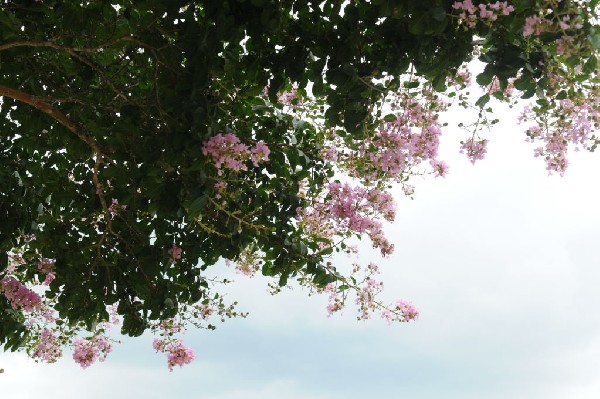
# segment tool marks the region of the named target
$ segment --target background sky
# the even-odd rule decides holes
[[[229,320],[214,331],[188,331],[182,339],[196,351],[196,361],[169,373],[164,355],[153,352],[150,336],[124,340],[105,361],[82,371],[67,354],[57,365],[37,364],[23,355],[0,353],[0,398],[20,399],[125,398],[287,399],[306,398],[446,398],[583,399],[600,397],[600,204],[600,154],[572,153],[566,177],[548,176],[543,161],[533,157],[533,145],[524,142],[524,126],[516,126],[511,115],[489,134],[490,142],[486,159],[473,166],[457,150],[466,133],[447,128],[440,152],[451,168],[446,179],[417,179],[415,200],[398,195],[398,219],[386,229],[396,246],[396,252],[383,262],[375,252],[364,251],[359,259],[365,264],[372,260],[380,264],[388,301],[405,298],[419,307],[422,314],[416,323],[389,325],[379,318],[359,323],[350,309],[340,316],[326,317],[326,297],[309,297],[303,289],[288,290],[273,298],[265,291],[267,281],[260,276],[250,279],[237,274],[228,299],[240,301],[240,309],[251,312],[247,319]],[[349,264],[353,260],[342,256],[337,264]],[[223,267],[221,273],[234,274]]]

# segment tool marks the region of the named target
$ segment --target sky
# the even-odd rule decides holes
[[[359,259],[364,264],[372,260],[380,265],[387,300],[408,299],[422,312],[417,322],[388,325],[378,318],[358,323],[351,309],[329,318],[325,309],[327,297],[309,296],[302,289],[286,290],[275,298],[266,292],[267,280],[259,276],[249,279],[221,266],[216,272],[235,278],[227,298],[240,301],[240,309],[251,312],[247,319],[229,320],[212,331],[188,331],[182,339],[196,351],[196,361],[169,373],[164,355],[153,352],[150,336],[123,339],[106,361],[82,370],[72,360],[69,353],[55,365],[38,364],[21,354],[0,353],[0,398],[22,399],[125,398],[279,399],[314,398],[444,398],[583,399],[600,397],[600,240],[600,178],[600,155],[580,152],[570,154],[571,165],[564,177],[548,176],[542,159],[533,157],[533,145],[524,142],[524,126],[517,126],[512,115],[499,115],[503,121],[491,132],[487,158],[473,166],[457,151],[465,133],[447,128],[440,152],[451,168],[448,177],[417,179],[414,201],[398,194],[397,219],[386,230],[397,249],[386,261],[365,247]],[[339,257],[338,265],[350,264],[354,259]]]

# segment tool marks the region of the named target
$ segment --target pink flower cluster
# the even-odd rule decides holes
[[[328,304],[326,308],[328,313],[328,317],[332,316],[336,312],[340,311],[343,307],[343,301],[339,298],[337,288],[334,283],[328,283],[323,291],[329,293],[329,297]]]
[[[455,87],[459,89],[463,89],[467,87],[471,84],[472,80],[472,75],[470,71],[465,67],[461,67],[456,73],[456,74],[447,78],[447,84]]]
[[[353,234],[359,234],[366,233],[371,240],[374,247],[379,248],[384,256],[393,252],[393,245],[385,238],[382,228],[382,223],[375,219],[381,217],[389,221],[393,221],[395,216],[395,204],[391,195],[384,191],[377,189],[369,189],[359,186],[353,187],[347,183],[331,182],[327,184],[326,195],[322,202],[315,201],[311,208],[298,208],[298,218],[308,233],[331,241],[334,236],[348,237]]]
[[[438,177],[444,177],[448,172],[448,166],[445,161],[440,161],[433,159],[429,162],[434,171],[435,176]]]
[[[408,169],[425,161],[435,159],[437,155],[441,130],[435,109],[440,110],[445,108],[446,104],[436,98],[428,98],[427,103],[422,104],[412,98],[405,98],[392,105],[400,108],[395,120],[390,122],[384,122],[374,137],[368,137],[363,140],[356,154],[351,154],[348,164],[350,175],[368,181],[374,181],[384,179],[390,179],[399,182],[403,181],[403,173]],[[433,164],[434,168],[441,164]],[[444,168],[440,171],[445,172]]]
[[[278,95],[278,100],[282,103],[286,105],[293,105],[294,101],[298,105],[302,105],[302,102],[298,96],[297,89],[298,88],[296,84],[295,83],[290,91],[285,91],[282,93]]]
[[[45,328],[41,333],[39,342],[34,348],[32,358],[37,359],[49,363],[53,363],[57,361],[62,355],[62,351],[59,339],[55,336],[53,332]]]
[[[252,251],[244,250],[238,256],[235,260],[235,270],[239,273],[251,277],[255,275],[261,268],[262,264],[262,259],[260,255]],[[227,266],[231,266],[233,262],[226,260],[225,262]]]
[[[177,260],[181,259],[182,253],[182,248],[178,247],[174,242],[172,246],[168,251],[168,252],[171,257],[170,262],[173,263]]]
[[[50,259],[44,258],[43,258],[41,262],[38,263],[38,269],[45,275],[45,279],[43,283],[43,285],[48,285],[55,279],[54,266],[54,261]]]
[[[382,291],[383,287],[383,283],[375,280],[371,278],[367,278],[365,283],[361,289],[357,293],[356,304],[359,306],[360,312],[358,319],[362,320],[370,318],[371,313],[377,308],[377,304],[375,301],[375,297]]]
[[[560,100],[557,108],[553,109],[551,113],[554,118],[551,123],[541,121],[536,125],[529,128],[527,132],[529,142],[542,141],[545,145],[535,149],[535,156],[544,158],[546,162],[546,169],[551,173],[556,172],[563,175],[568,165],[567,152],[570,145],[574,145],[576,151],[580,148],[590,149],[597,141],[593,136],[596,126],[600,125],[600,97],[576,104],[570,99]],[[521,118],[523,120],[534,118],[531,108],[526,108]]]
[[[153,342],[153,348],[158,352],[167,353],[168,367],[170,371],[173,371],[173,367],[176,365],[182,366],[190,363],[195,359],[195,355],[192,349],[185,346],[183,344],[180,340],[163,340],[156,338]]]
[[[8,256],[8,265],[6,269],[7,274],[12,274],[16,272],[19,267],[20,266],[26,263],[25,259],[23,257],[20,253],[15,253],[13,254],[9,253]]]
[[[496,76],[491,83],[486,87],[481,88],[485,90],[490,94],[492,94],[500,92],[506,98],[510,97],[514,91],[514,82],[516,78],[509,79],[506,87],[503,91],[500,85],[499,79]]]
[[[168,319],[160,322],[158,326],[163,331],[162,335],[170,335],[181,332],[184,330],[184,326],[180,323],[176,321],[173,319]]]
[[[413,305],[411,303],[404,300],[399,300],[396,304],[395,310],[400,311],[402,317],[400,317],[395,313],[388,309],[383,309],[381,313],[381,317],[386,320],[389,324],[393,321],[408,322],[411,320],[416,320],[419,315],[419,310]]]
[[[538,36],[542,33],[548,30],[551,25],[552,27],[552,22],[549,20],[535,15],[526,18],[525,24],[523,30],[523,36],[527,37],[528,36]]]
[[[106,357],[112,350],[112,345],[108,339],[100,334],[90,339],[86,339],[76,338],[73,342],[74,347],[73,358],[82,368],[87,368],[97,360],[104,361]]]
[[[207,305],[196,305],[195,307],[198,312],[199,312],[198,317],[201,319],[205,320],[209,319],[212,314],[213,314],[214,310],[211,306]]]
[[[224,194],[226,190],[228,185],[227,182],[223,181],[219,181],[214,185],[215,193],[215,198],[218,199],[222,198],[222,194]]]
[[[396,304],[396,308],[402,312],[404,319],[404,321],[416,320],[418,318],[419,314],[419,310],[409,302],[408,302],[404,300],[399,300]]]
[[[112,197],[112,202],[110,206],[108,207],[108,211],[113,219],[116,214],[117,214],[119,210],[126,210],[127,206],[128,205],[120,205],[117,199],[113,198]]]
[[[214,165],[217,170],[219,175],[222,175],[223,169],[227,169],[235,171],[248,170],[246,163],[250,159],[255,167],[258,167],[260,162],[268,161],[270,152],[268,146],[262,141],[257,142],[255,146],[251,147],[242,143],[238,136],[232,133],[223,134],[219,133],[204,142],[202,149],[203,155],[208,156],[212,159]]]
[[[13,309],[17,309],[20,308],[26,311],[33,311],[39,309],[41,305],[41,297],[35,292],[28,288],[15,278],[11,277],[5,277],[0,280],[0,293],[3,293],[10,303]]]
[[[460,153],[466,154],[473,165],[477,160],[481,160],[484,158],[487,151],[487,146],[488,140],[483,139],[481,140],[476,140],[472,137],[467,140],[463,142],[461,142]]]
[[[576,18],[572,20],[569,14],[561,16],[556,16],[552,19],[549,19],[543,16],[537,15],[533,15],[526,18],[524,27],[523,28],[523,37],[534,36],[540,36],[542,33],[547,32],[566,31],[571,29],[578,30],[583,27],[581,20]],[[548,9],[551,10],[550,6]]]
[[[500,15],[505,16],[514,11],[514,7],[505,1],[501,2],[497,1],[494,3],[480,4],[476,7],[471,0],[466,0],[462,1],[456,1],[452,6],[454,9],[463,11],[459,14],[459,19],[469,28],[475,28],[478,20],[480,20],[489,25],[490,24],[497,20]]]

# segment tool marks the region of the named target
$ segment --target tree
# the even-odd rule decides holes
[[[135,337],[150,329],[160,335],[153,347],[168,354],[169,368],[190,362],[194,354],[173,336],[188,324],[211,328],[210,315],[244,316],[218,294],[218,282],[207,278],[207,269],[221,259],[232,260],[245,275],[259,272],[274,279],[273,289],[296,282],[330,296],[329,313],[340,310],[352,292],[358,298],[360,319],[376,311],[389,321],[412,321],[419,312],[405,300],[388,307],[375,297],[381,288],[374,263],[348,271],[337,270],[329,259],[335,251],[351,251],[348,240],[367,236],[384,257],[394,249],[382,233],[382,221],[395,218],[390,186],[400,184],[411,195],[410,177],[419,174],[445,175],[448,167],[436,157],[442,125],[437,117],[452,103],[480,111],[460,149],[474,162],[484,156],[487,142],[480,128],[493,124],[491,99],[510,102],[532,98],[523,115],[530,141],[541,143],[534,155],[543,157],[550,172],[565,173],[568,148],[595,149],[600,115],[597,61],[600,44],[597,0],[519,0],[495,3],[445,0],[401,1],[285,1],[263,0],[195,1],[113,1],[3,0],[0,9],[0,160],[0,292],[0,342],[6,350],[26,350],[35,359],[54,362],[66,345],[74,347],[74,359],[85,367],[110,352],[111,342],[103,335],[112,323],[122,318],[121,332]],[[486,67],[476,78],[484,93],[470,105],[468,64],[476,56]]]

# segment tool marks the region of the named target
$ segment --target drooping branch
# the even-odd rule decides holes
[[[61,111],[44,100],[19,90],[8,87],[0,84],[0,97],[5,96],[29,105],[50,116],[66,128],[89,146],[95,154],[99,155],[104,152],[96,140],[90,135],[82,130],[77,124],[72,121],[63,113]]]
[[[103,43],[94,47],[74,47],[64,46],[51,41],[18,41],[2,44],[0,44],[0,52],[9,49],[19,47],[42,47],[68,51],[79,52],[95,53],[103,49],[120,42],[132,42],[143,46],[147,46],[132,36],[123,36]]]
[[[19,90],[8,87],[0,84],[0,97],[5,96],[29,105],[42,112],[50,116],[88,145],[95,155],[95,165],[92,178],[96,189],[96,193],[99,197],[104,214],[108,219],[110,214],[102,190],[102,186],[98,179],[99,167],[103,160],[103,155],[105,152],[94,138],[83,130],[61,111],[44,100]]]

